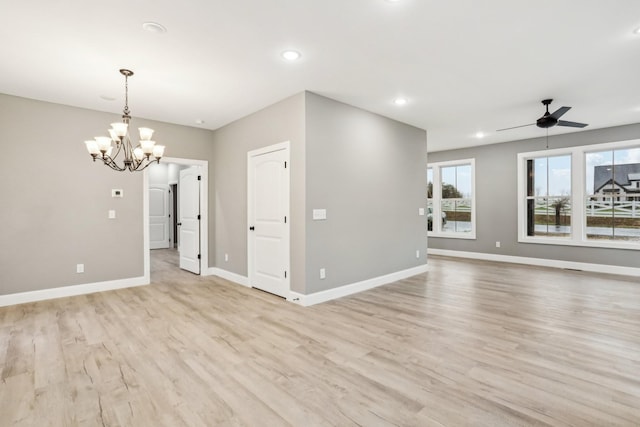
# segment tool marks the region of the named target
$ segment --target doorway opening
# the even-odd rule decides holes
[[[177,158],[164,158],[160,164],[150,166],[144,172],[144,199],[143,220],[145,247],[144,258],[145,276],[150,282],[153,264],[155,269],[186,270],[199,275],[208,275],[208,161]],[[154,263],[150,262],[153,250]]]

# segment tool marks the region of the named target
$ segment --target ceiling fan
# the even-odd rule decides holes
[[[551,114],[549,111],[549,106],[554,99],[546,99],[541,101],[546,108],[546,111],[543,116],[537,119],[536,123],[532,123],[524,125],[501,129],[496,131],[503,131],[507,130],[535,125],[541,128],[547,129],[554,126],[560,126],[580,128],[583,128],[589,125],[583,123],[559,120],[564,114],[568,112],[571,108],[565,106],[561,107]]]

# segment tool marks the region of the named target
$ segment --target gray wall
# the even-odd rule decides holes
[[[215,131],[214,146],[215,213],[211,219],[211,227],[215,229],[215,253],[212,265],[243,276],[247,276],[247,151],[286,141],[291,141],[291,290],[307,294],[352,283],[424,264],[426,260],[426,217],[418,215],[418,207],[425,207],[424,184],[426,173],[426,132],[421,130],[305,91]],[[312,221],[313,208],[327,208],[328,221]],[[327,279],[319,280],[319,270],[322,266],[327,270]],[[416,250],[420,250],[421,258],[416,260]],[[229,262],[224,260],[224,253],[229,254]]]
[[[286,141],[291,142],[291,290],[307,294],[407,269],[426,262],[426,217],[416,214],[424,204],[426,141],[425,131],[310,93],[300,93],[213,132],[141,119],[134,116],[132,125],[155,128],[155,139],[167,146],[166,156],[209,161],[209,265],[247,276],[247,151]],[[82,141],[106,132],[108,124],[119,119],[119,114],[105,113],[0,94],[0,136],[2,143],[0,178],[6,187],[0,221],[4,225],[0,248],[0,295],[73,285],[139,277],[143,275],[143,190],[141,173],[116,172],[90,159]],[[328,221],[311,221],[313,208],[327,208]],[[112,188],[124,189],[124,199],[110,198]],[[327,280],[318,279],[319,267],[327,268]],[[115,208],[118,219],[108,220],[107,211]],[[85,274],[75,273],[78,262],[85,265]],[[415,256],[415,250],[422,252],[419,260]]]
[[[426,206],[425,193],[427,145],[425,131],[312,93],[306,93],[306,253],[307,257],[306,293],[312,293],[426,264],[426,216],[418,216],[418,209]],[[312,220],[312,210],[327,209],[327,220],[317,221]],[[319,279],[319,268],[326,268],[326,280]],[[420,250],[420,259],[416,259],[416,250]]]
[[[517,153],[543,150],[546,145],[545,137],[533,139],[455,150],[429,153],[428,158],[429,162],[435,162],[471,158],[475,158],[477,225],[477,240],[452,239],[429,237],[429,247],[431,248],[569,261],[632,267],[638,267],[638,252],[633,250],[590,248],[586,247],[517,243]],[[563,135],[550,135],[549,140],[549,148],[561,148],[635,139],[640,138],[640,124],[580,132]],[[501,241],[501,248],[495,248],[495,241]]]
[[[116,172],[97,162],[93,163],[84,146],[83,141],[106,132],[109,123],[119,120],[119,115],[88,110],[0,94],[0,142],[2,149],[0,160],[0,179],[5,189],[0,218],[3,231],[0,240],[0,295],[80,284],[143,276],[143,256],[142,177],[140,173]],[[134,116],[132,125],[154,127],[156,140],[166,145],[168,156],[210,160],[212,149],[210,143],[212,132],[198,129],[139,119]],[[111,198],[111,188],[123,188],[125,197],[121,199]],[[108,209],[116,209],[118,219],[108,220]],[[85,263],[85,274],[76,274],[77,263]]]
[[[304,226],[305,215],[304,210],[305,188],[304,93],[300,93],[219,129],[215,131],[213,139],[214,161],[210,168],[215,184],[214,192],[211,196],[214,206],[213,215],[210,214],[210,230],[214,230],[215,242],[210,247],[210,265],[244,276],[248,276],[247,265],[247,155],[249,151],[286,141],[291,142],[291,229],[291,286],[293,291],[304,292],[305,231]],[[229,260],[225,262],[224,253],[229,254]]]

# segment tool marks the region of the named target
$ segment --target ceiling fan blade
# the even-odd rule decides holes
[[[536,123],[532,123],[530,124],[529,124],[518,126],[507,128],[502,129],[498,129],[497,132],[500,131],[510,130],[513,129],[525,127],[534,125]]]
[[[565,106],[561,107],[551,114],[551,117],[558,119],[571,109],[571,107],[568,107]]]
[[[559,126],[572,127],[579,128],[583,128],[589,125],[587,124],[582,123],[567,121],[559,120],[557,124]]]

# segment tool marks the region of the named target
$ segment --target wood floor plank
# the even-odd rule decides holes
[[[239,286],[217,277],[200,277],[176,269],[175,251],[153,251],[152,285],[140,287],[0,308],[0,426],[446,426],[640,426],[640,282],[638,278],[430,256],[429,272],[352,296],[306,308],[294,305],[270,294]]]

